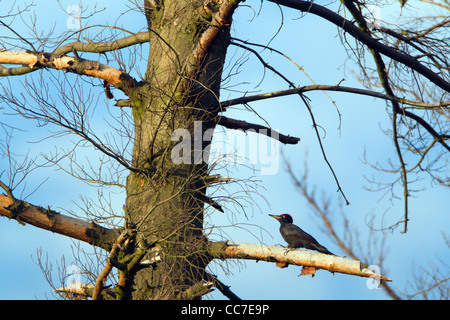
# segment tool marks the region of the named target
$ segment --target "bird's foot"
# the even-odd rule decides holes
[[[284,246],[282,247],[286,249],[286,252],[285,250],[284,255],[286,255],[290,252],[295,250],[295,248],[285,247]]]

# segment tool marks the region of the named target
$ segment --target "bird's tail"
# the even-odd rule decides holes
[[[317,251],[325,254],[333,255],[337,256],[335,254],[331,252],[325,247],[319,244],[318,245],[317,243],[316,248]]]

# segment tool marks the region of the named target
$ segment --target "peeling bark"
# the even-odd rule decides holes
[[[39,69],[40,68],[51,68],[98,78],[107,81],[109,84],[117,86],[126,85],[135,85],[137,82],[124,72],[107,65],[102,64],[97,61],[78,59],[75,57],[54,55],[47,53],[34,53],[23,51],[4,51],[0,53],[0,64],[17,64],[28,67],[30,71]],[[3,68],[12,73],[12,68]]]
[[[369,269],[362,266],[359,261],[336,256],[303,250],[294,250],[281,247],[269,246],[260,244],[234,243],[217,242],[211,243],[209,252],[213,257],[221,259],[242,259],[271,262],[275,263],[279,266],[285,267],[290,264],[299,266],[308,267],[302,274],[311,274],[311,268],[321,269],[329,271],[333,273],[340,273],[386,281],[393,281],[385,276],[376,274]]]
[[[55,211],[30,204],[23,201],[18,201],[23,205],[17,206],[19,209],[11,210],[15,203],[11,198],[0,194],[0,215],[12,219],[16,219],[21,223],[29,224],[39,228],[47,230],[103,248],[107,250],[110,248],[119,234],[119,232],[115,230],[105,228],[94,223],[90,223],[73,217],[63,215]]]

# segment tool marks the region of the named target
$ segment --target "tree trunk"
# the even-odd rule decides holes
[[[202,281],[204,269],[209,262],[205,247],[205,240],[202,235],[204,202],[206,189],[203,179],[207,174],[207,148],[210,142],[202,139],[206,130],[214,128],[219,106],[219,92],[222,69],[229,40],[229,26],[222,27],[208,48],[207,53],[199,58],[192,55],[198,45],[202,35],[211,23],[211,16],[203,7],[203,1],[183,0],[165,0],[163,6],[152,6],[146,1],[146,15],[151,33],[149,58],[143,85],[134,91],[131,97],[135,127],[135,135],[132,166],[135,170],[131,172],[127,180],[126,218],[128,226],[137,230],[137,238],[149,243],[155,243],[163,259],[156,268],[140,270],[134,280],[133,299],[163,299],[196,298],[195,293],[190,296],[182,295],[186,290]],[[171,140],[174,132],[181,132],[181,142]],[[175,159],[184,159],[183,163],[178,163]]]

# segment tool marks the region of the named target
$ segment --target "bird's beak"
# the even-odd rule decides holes
[[[270,214],[268,215],[278,220],[280,220],[280,216],[276,215],[274,215]]]

